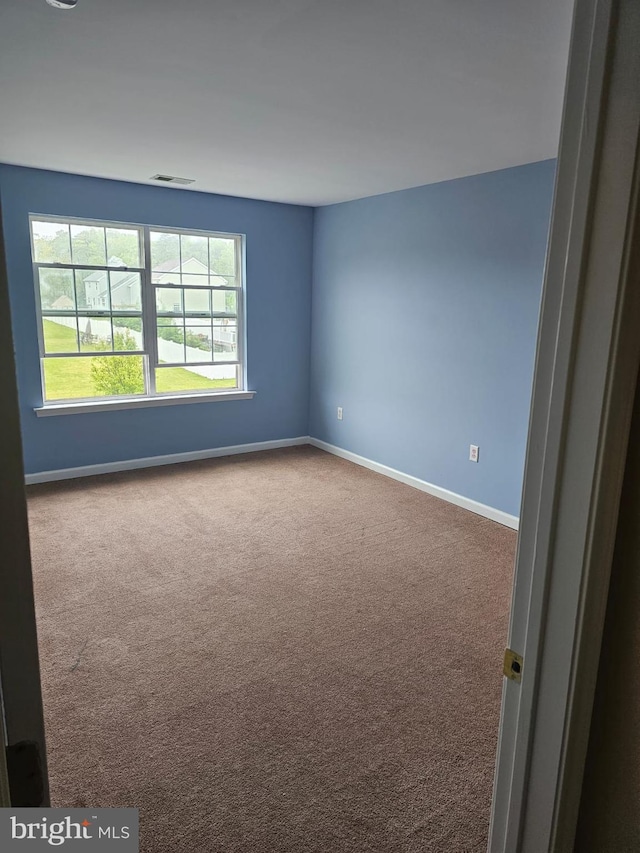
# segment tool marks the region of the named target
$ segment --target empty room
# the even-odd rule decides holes
[[[0,6],[0,201],[9,308],[4,319],[15,357],[22,462],[26,486],[44,733],[38,760],[45,802],[67,809],[137,808],[142,851],[373,851],[486,851],[540,311],[574,3],[373,2],[149,0],[4,0]]]

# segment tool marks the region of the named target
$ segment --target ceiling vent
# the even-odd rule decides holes
[[[157,174],[153,176],[152,175],[151,180],[157,181],[165,183],[169,183],[183,185],[188,185],[194,183],[196,179],[190,179],[179,177],[161,174]]]

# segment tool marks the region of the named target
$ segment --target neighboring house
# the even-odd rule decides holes
[[[170,284],[208,287],[223,286],[227,283],[224,278],[217,276],[203,263],[196,258],[192,257],[180,263],[178,259],[171,259],[156,266],[152,273],[153,284]],[[189,288],[185,297],[187,311],[197,312],[201,311],[205,312],[209,310],[209,295],[207,290],[199,291]],[[177,302],[171,299],[171,291],[166,290],[159,293],[157,300],[158,310],[181,312],[179,297]],[[224,293],[213,293],[214,302],[213,309],[216,313],[225,311]]]
[[[185,295],[186,310],[193,312],[209,312],[209,290],[204,288],[226,285],[226,280],[211,273],[207,265],[192,256],[180,264],[179,260],[169,260],[157,266],[152,273],[152,280],[155,285],[170,284],[190,286],[202,286],[204,290],[189,289]],[[109,309],[109,275],[111,279],[111,307],[117,311],[140,306],[140,287],[139,274],[113,270],[108,273],[104,271],[94,272],[83,280],[85,291],[86,308],[94,310]],[[180,292],[167,290],[157,292],[157,306],[159,311],[181,313]],[[214,293],[214,312],[225,312],[225,293]],[[125,265],[118,257],[111,257],[108,264],[114,267]]]
[[[75,303],[71,298],[66,295],[60,295],[51,305],[51,310],[69,310],[73,311],[75,307]]]
[[[227,285],[226,279],[211,273],[207,265],[192,256],[181,264],[177,259],[164,262],[152,269],[152,282],[156,287],[156,304],[159,314],[165,312],[173,314],[176,318],[164,321],[179,326],[185,323],[187,333],[193,338],[201,338],[217,352],[235,352],[237,337],[236,318],[221,318],[215,322],[216,328],[213,345],[211,341],[212,327],[189,326],[189,314],[209,314],[210,308],[209,298],[212,293],[213,312],[220,314],[226,311],[227,291],[215,291],[216,286]],[[109,277],[111,289],[111,309],[124,311],[140,306],[140,274],[114,269],[109,271],[96,271],[83,280],[85,292],[86,309],[109,311]],[[118,257],[110,257],[109,265],[115,267],[124,264]],[[186,288],[182,291],[161,285],[176,285]],[[90,322],[84,337],[93,335]],[[197,348],[191,355],[193,360],[198,354]],[[184,293],[184,314],[181,300]],[[169,345],[165,342],[161,345],[166,349]],[[180,320],[180,316],[185,316],[185,321]]]
[[[140,308],[140,279],[138,273],[125,272],[113,270],[108,273],[104,271],[97,271],[86,277],[83,281],[85,292],[86,308],[94,310],[109,310],[109,274],[111,277],[111,304],[114,309],[124,310],[132,308]],[[124,262],[116,257],[111,257],[108,262],[110,266],[125,266]]]

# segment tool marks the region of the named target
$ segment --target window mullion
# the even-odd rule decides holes
[[[243,237],[238,237],[235,242],[235,282],[241,286],[237,289],[236,306],[236,355],[238,362],[236,373],[236,381],[238,388],[244,389],[246,381],[245,328],[245,311],[244,307],[245,289],[245,247]]]
[[[150,230],[149,226],[143,226],[144,262],[142,306],[143,320],[143,343],[146,355],[144,360],[148,395],[156,396],[156,368],[158,360],[155,307],[155,292],[152,283]]]
[[[80,324],[78,305],[77,283],[76,278],[76,271],[75,268],[72,272],[74,303],[74,307],[76,330],[76,335],[77,353],[80,354],[82,350],[81,347]],[[107,274],[107,280],[108,278],[108,272]]]

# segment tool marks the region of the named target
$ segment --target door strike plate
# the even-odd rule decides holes
[[[523,662],[523,657],[510,649],[506,648],[505,652],[503,670],[504,675],[508,678],[520,684],[522,678]]]

